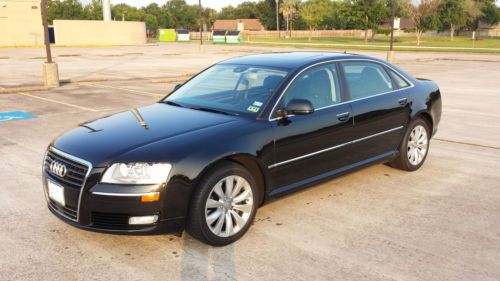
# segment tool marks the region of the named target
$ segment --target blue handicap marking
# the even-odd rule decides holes
[[[6,122],[9,121],[14,121],[27,119],[31,119],[38,118],[38,116],[36,115],[30,114],[23,111],[13,111],[11,112],[0,112],[0,123]]]

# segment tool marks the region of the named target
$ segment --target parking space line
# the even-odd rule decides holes
[[[60,104],[88,111],[94,112],[98,112],[99,110],[94,109],[77,105],[72,104],[52,99],[41,97],[29,94],[30,93],[18,93],[21,95],[25,96],[42,100],[46,101]]]
[[[95,87],[100,88],[114,89],[121,90],[136,94],[144,96],[157,97],[163,97],[166,95],[161,94],[157,94],[149,92],[136,90],[120,87],[111,86],[107,85],[98,84],[90,83],[79,83],[82,85],[86,85]]]
[[[500,147],[498,147],[487,145],[477,144],[465,142],[452,140],[445,139],[439,138],[433,138],[434,140],[444,142],[453,143],[457,144],[468,145],[478,147],[487,148],[491,149],[500,150]]]

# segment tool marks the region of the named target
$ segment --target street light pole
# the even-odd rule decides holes
[[[50,43],[48,27],[48,21],[46,8],[47,2],[46,0],[41,0],[40,4],[41,6],[41,11],[42,23],[44,31],[44,42],[46,53],[46,61],[43,65],[43,70],[44,84],[48,87],[58,87],[60,84],[57,64],[52,60],[52,56],[50,47]]]
[[[391,0],[391,28],[390,43],[390,47],[389,51],[387,55],[387,61],[392,62],[394,61],[394,53],[393,49],[394,41],[394,30],[395,24],[396,4],[396,0]]]
[[[278,38],[282,37],[280,36],[279,19],[279,0],[275,0],[276,4],[276,27],[278,34]]]
[[[200,45],[203,45],[203,26],[202,13],[202,9],[201,0],[199,0],[199,14],[200,30]]]
[[[392,27],[391,29],[390,46],[390,51],[393,51],[394,35],[395,18],[396,6],[396,0],[391,0],[391,23]]]
[[[48,63],[52,63],[52,58],[50,46],[50,41],[49,37],[48,24],[47,14],[46,7],[46,0],[41,0],[41,11],[42,21],[44,32],[44,43],[46,51],[47,64]]]

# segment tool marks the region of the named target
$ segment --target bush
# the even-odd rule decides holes
[[[387,36],[390,35],[391,31],[390,28],[379,28],[377,31],[378,34],[382,34]]]

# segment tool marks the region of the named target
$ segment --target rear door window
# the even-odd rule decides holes
[[[350,62],[343,62],[342,64],[352,100],[364,98],[388,92],[395,90],[393,83],[391,78],[382,65],[376,63],[363,61],[354,61]]]

